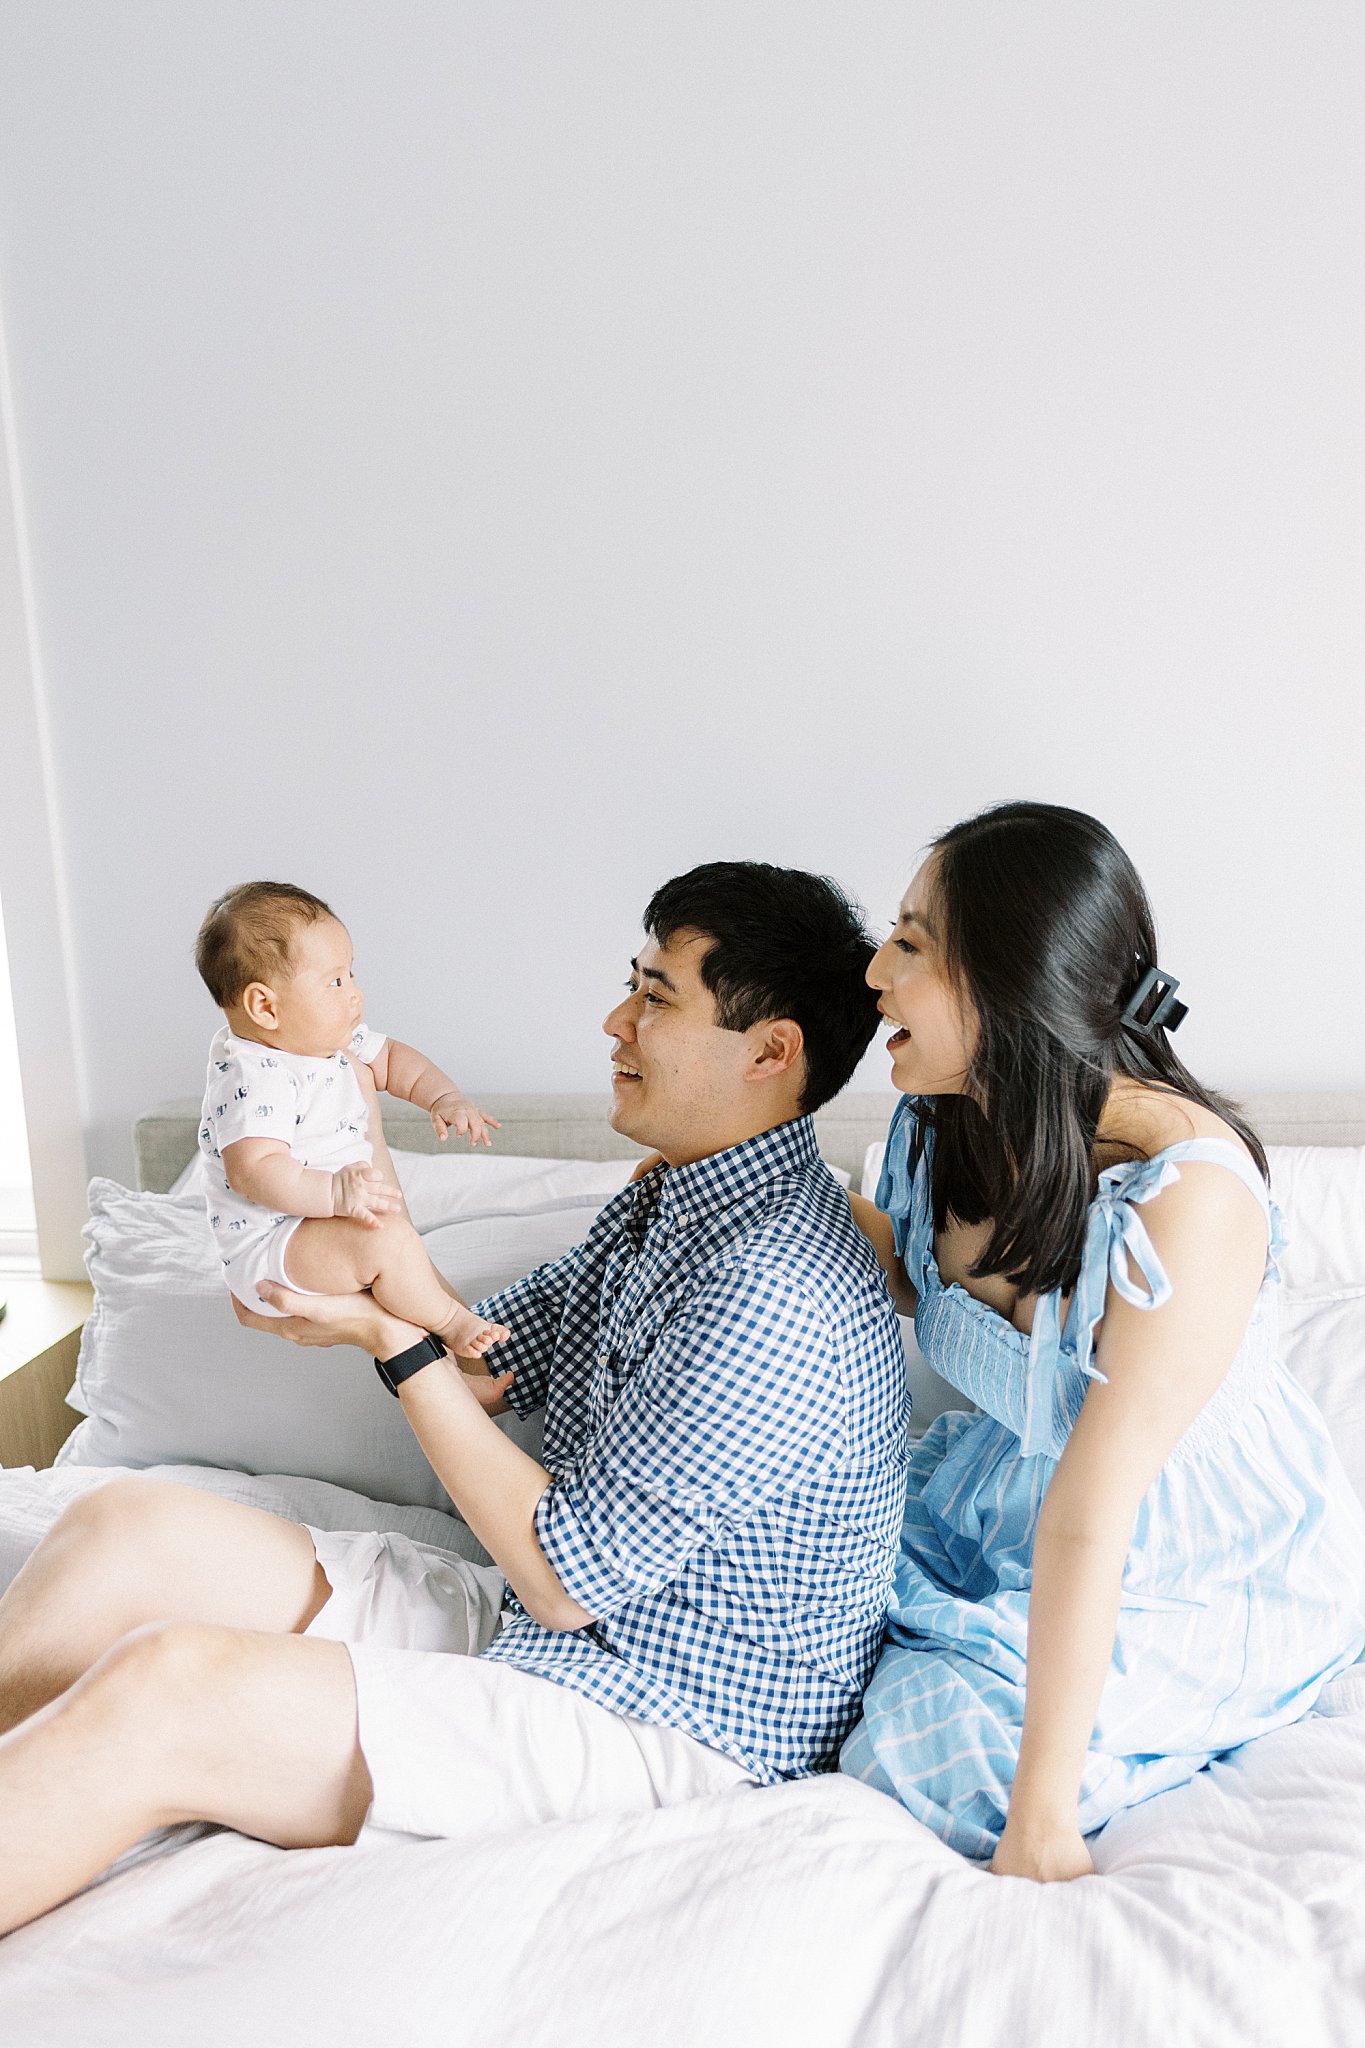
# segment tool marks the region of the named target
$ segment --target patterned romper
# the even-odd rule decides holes
[[[1121,1809],[1189,1779],[1216,1755],[1303,1716],[1327,1682],[1365,1647],[1365,1521],[1316,1408],[1277,1359],[1279,1212],[1248,1155],[1227,1139],[1193,1139],[1103,1172],[1089,1214],[1080,1275],[1063,1325],[1059,1293],[1039,1298],[1029,1336],[957,1285],[943,1285],[934,1255],[929,1147],[910,1171],[915,1108],[907,1097],[893,1118],[877,1202],[893,1219],[896,1245],[919,1296],[915,1331],[927,1361],[983,1412],[941,1414],[912,1451],[907,1508],[885,1644],[840,1767],[897,1798],[948,1844],[969,1857],[989,1858],[1004,1824],[1022,1734],[1028,1602],[1034,1537],[1043,1496],[1096,1371],[1092,1354],[1109,1284],[1138,1308],[1160,1307],[1172,1291],[1141,1218],[1141,1206],[1178,1177],[1181,1160],[1213,1162],[1238,1175],[1263,1206],[1271,1233],[1265,1276],[1241,1346],[1223,1382],[1177,1444],[1139,1506],[1126,1563],[1114,1651],[1081,1781],[1080,1830],[1088,1835]]]

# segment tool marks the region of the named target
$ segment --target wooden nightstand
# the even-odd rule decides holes
[[[0,1324],[0,1465],[48,1467],[79,1418],[64,1399],[74,1380],[81,1330],[93,1304],[93,1291],[87,1283],[47,1282],[37,1278],[0,1276],[0,1297],[7,1299],[8,1309]]]

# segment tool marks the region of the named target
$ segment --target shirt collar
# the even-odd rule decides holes
[[[659,1216],[683,1227],[763,1191],[779,1176],[801,1173],[820,1159],[811,1117],[805,1116],[774,1127],[721,1152],[678,1167],[657,1166],[633,1185],[641,1204],[657,1205]]]

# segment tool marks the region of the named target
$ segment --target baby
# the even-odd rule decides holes
[[[227,1021],[212,1042],[199,1139],[207,1170],[209,1216],[230,1290],[243,1305],[261,1315],[281,1314],[258,1297],[258,1282],[269,1280],[302,1293],[348,1293],[368,1289],[388,1311],[430,1331],[457,1353],[478,1357],[510,1333],[476,1315],[454,1294],[429,1260],[396,1186],[371,1164],[370,1111],[356,1068],[367,1067],[377,1088],[426,1110],[442,1142],[450,1129],[486,1145],[495,1122],[469,1103],[449,1077],[413,1048],[366,1028],[348,933],[322,900],[293,885],[260,881],[237,887],[212,905],[199,931],[195,964]]]

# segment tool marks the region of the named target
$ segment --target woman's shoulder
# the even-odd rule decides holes
[[[1230,1123],[1217,1112],[1189,1098],[1138,1082],[1116,1081],[1096,1144],[1097,1164],[1101,1170],[1114,1166],[1146,1163],[1177,1146],[1193,1141],[1213,1140],[1226,1145],[1247,1164],[1256,1165],[1244,1139]]]
[[[1215,1245],[1227,1261],[1248,1260],[1248,1276],[1264,1256],[1267,1227],[1274,1236],[1273,1206],[1257,1163],[1241,1134],[1219,1113],[1190,1099],[1137,1084],[1123,1091],[1103,1127],[1116,1148],[1127,1152],[1101,1165],[1099,1208],[1105,1208],[1104,1196],[1142,1204],[1144,1223],[1161,1261],[1170,1267],[1192,1245],[1203,1263]]]

